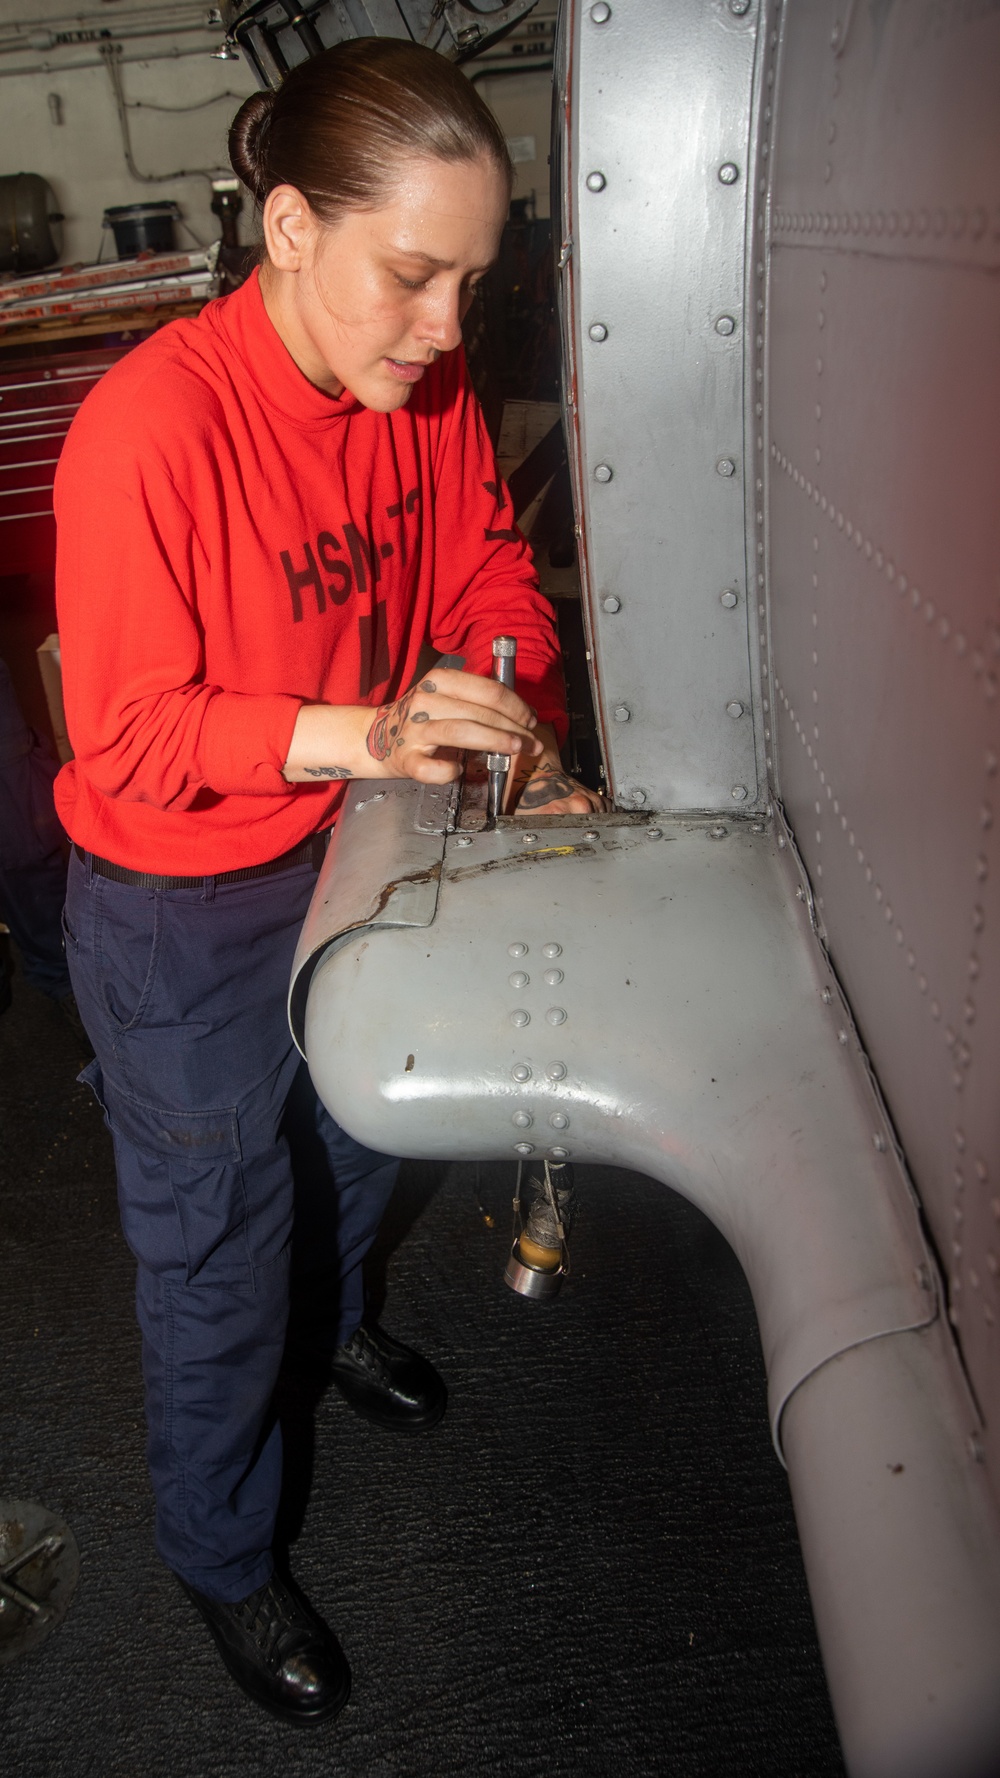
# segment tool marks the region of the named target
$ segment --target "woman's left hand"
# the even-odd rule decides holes
[[[544,745],[542,754],[536,759],[525,758],[523,764],[527,769],[526,774],[517,773],[508,807],[514,815],[534,818],[541,815],[583,814],[602,812],[606,807],[605,798],[598,792],[592,791],[567,774],[562,766],[554,733],[548,725],[539,724],[535,732]]]

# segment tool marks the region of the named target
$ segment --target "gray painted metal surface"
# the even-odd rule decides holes
[[[698,822],[626,827],[584,820],[568,829],[562,821],[447,839],[433,924],[354,934],[318,962],[305,1018],[305,1048],[316,1087],[336,1118],[363,1142],[416,1157],[583,1158],[637,1167],[684,1192],[720,1225],[747,1269],[761,1321],[776,1438],[783,1404],[801,1381],[834,1354],[878,1334],[923,1324],[937,1312],[933,1283],[910,1196],[870,1089],[838,1035],[843,1022],[820,957],[806,941],[809,915],[788,887],[773,837],[744,823]],[[365,811],[368,829],[392,876],[393,804]],[[331,937],[341,928],[335,860],[326,885]]]
[[[303,1041],[321,1094],[354,1135],[409,1155],[584,1158],[620,1162],[677,1187],[713,1216],[745,1264],[760,1318],[776,1439],[787,1460],[838,1723],[854,1778],[963,1778],[1000,1760],[1000,1531],[985,1455],[996,1481],[997,1279],[1000,1274],[1000,1010],[994,810],[997,763],[1000,357],[995,72],[1000,20],[994,8],[834,4],[616,3],[567,9],[560,55],[569,416],[596,693],[613,787],[623,808],[667,810],[654,824],[612,816],[479,833],[427,833],[434,869],[393,929],[373,930],[412,870],[413,821],[400,798],[352,814],[322,882]],[[950,1309],[975,1390],[970,1394],[909,1194],[913,1177],[950,1270]],[[783,799],[767,814],[764,768]],[[350,859],[369,813],[364,866]]]
[[[295,1041],[302,1050],[305,1005],[314,966],[330,945],[344,935],[360,928],[398,925],[428,927],[435,917],[445,834],[453,827],[459,787],[382,780],[352,784],[342,806],[296,948],[289,992],[289,1019]]]
[[[814,936],[808,887],[798,879],[791,846],[763,823],[669,818],[635,824],[612,816],[444,835],[436,911],[430,925],[343,929],[353,897],[339,909],[336,859],[323,886],[329,947],[319,950],[305,1015],[305,1048],[319,1092],[339,1121],[363,1142],[415,1156],[600,1160],[627,1165],[682,1190],[722,1228],[747,1272],[759,1318],[775,1440],[787,1461],[838,1724],[854,1778],[956,1778],[980,1744],[1000,1747],[1000,1534],[978,1455],[982,1423],[958,1371],[912,1194],[835,979]],[[387,799],[360,812],[388,884],[397,878],[391,855],[398,818]]]
[[[611,789],[624,805],[680,810],[754,808],[759,782],[749,659],[744,497],[744,263],[755,20],[724,5],[676,4],[666,9],[635,0],[615,0],[613,7],[580,7],[565,16],[559,79],[563,132],[563,299],[567,353],[570,448],[582,525],[581,570],[599,716]]]
[[[1000,862],[996,850],[1000,562],[1000,109],[996,99],[1000,14],[988,7],[853,6],[824,3],[788,6],[779,49],[771,195],[766,434],[761,472],[767,482],[771,663],[777,780],[815,890],[817,908],[949,1272],[950,1312],[986,1419],[989,1466],[1000,1479],[1000,1090]]]

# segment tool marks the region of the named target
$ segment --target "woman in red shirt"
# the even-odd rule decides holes
[[[463,76],[442,58],[408,43],[366,38],[323,53],[241,108],[230,137],[233,166],[262,205],[265,254],[259,275],[194,319],[170,325],[112,369],[84,404],[62,454],[57,483],[59,618],[73,759],[57,781],[58,808],[74,844],[64,926],[73,985],[98,1059],[86,1072],[113,1132],[123,1229],[135,1255],[158,1549],[208,1624],[230,1672],[253,1698],[288,1721],[324,1721],[346,1702],[350,1674],[334,1637],[274,1567],[272,1540],[281,1479],[281,1439],[271,1404],[286,1333],[291,1274],[302,1302],[299,1331],[327,1353],[334,1382],[356,1410],[400,1431],[425,1430],[444,1412],[445,1386],[427,1361],[363,1321],[361,1269],[399,1165],[354,1143],[320,1105],[292,1046],[283,1009],[291,960],[323,844],[351,776],[453,780],[463,749],[519,754],[531,811],[584,812],[600,801],[562,774],[556,737],[566,722],[554,627],[498,474],[462,358],[460,326],[476,283],[494,260],[510,196],[510,165],[498,126]],[[493,635],[518,636],[518,693],[488,677]],[[468,665],[415,678],[425,642]]]

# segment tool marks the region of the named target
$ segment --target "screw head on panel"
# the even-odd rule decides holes
[[[726,704],[726,712],[731,718],[736,719],[741,717],[744,713],[744,707],[741,702],[734,700]]]
[[[534,1145],[528,1142],[519,1142],[514,1145],[514,1152],[522,1157],[529,1157],[534,1151]]]
[[[533,832],[527,832],[522,835],[523,843],[527,844],[536,842],[538,838],[537,834]]]
[[[564,1130],[569,1127],[569,1121],[568,1115],[558,1112],[551,1115],[549,1122],[552,1127],[558,1130]]]
[[[636,788],[629,793],[632,801],[639,805],[645,804],[647,798],[647,794],[644,789]]]
[[[531,1127],[533,1123],[533,1118],[530,1112],[525,1109],[520,1109],[513,1114],[512,1121],[515,1126],[522,1129],[526,1129]]]
[[[527,944],[518,941],[510,944],[507,948],[509,957],[518,958],[525,956],[528,950]]]
[[[604,342],[608,336],[608,329],[605,324],[598,322],[594,322],[589,326],[588,333],[589,337],[593,342],[598,343]]]
[[[553,987],[558,985],[564,980],[564,972],[558,968],[552,968],[545,971],[543,979],[548,986]]]
[[[727,186],[735,184],[739,178],[739,168],[734,162],[728,161],[721,164],[718,170],[718,178],[720,182]]]
[[[719,840],[726,837],[728,831],[724,825],[716,824],[709,829],[709,837],[715,840]]]
[[[614,709],[614,718],[616,722],[623,723],[630,721],[631,717],[631,713],[629,707],[623,705],[617,705]]]
[[[524,988],[529,985],[529,976],[524,972],[519,971],[512,974],[508,978],[510,986],[516,990]]]
[[[558,1007],[551,1007],[545,1014],[546,1020],[550,1025],[557,1026],[565,1022],[567,1018],[567,1014],[565,1009]]]
[[[526,1009],[518,1009],[510,1014],[510,1021],[515,1027],[522,1028],[526,1026],[530,1021],[530,1015]]]
[[[595,170],[587,175],[585,183],[588,190],[594,193],[598,193],[604,190],[606,186],[606,178],[602,171]]]
[[[560,1146],[553,1146],[549,1151],[550,1158],[557,1161],[565,1161],[569,1156],[570,1151],[564,1147]]]
[[[647,829],[647,838],[654,841],[662,838],[662,829],[656,826],[652,826]]]
[[[720,595],[720,602],[726,609],[732,609],[736,607],[738,603],[738,593],[733,588],[726,588]]]
[[[527,1065],[522,1063],[514,1066],[511,1071],[512,1077],[514,1080],[522,1084],[531,1079],[531,1068]]]
[[[726,337],[730,336],[735,332],[736,324],[734,317],[728,314],[722,314],[715,320],[715,330],[718,334]]]
[[[564,1063],[558,1061],[550,1064],[545,1071],[550,1080],[557,1081],[564,1079],[567,1073],[567,1069]]]
[[[555,941],[551,941],[542,946],[542,955],[548,960],[553,960],[562,954],[562,946]]]
[[[734,476],[736,472],[736,463],[732,458],[724,457],[718,460],[716,465],[717,473],[721,476],[728,478]]]
[[[583,836],[584,840],[592,842],[597,840],[599,838],[599,834],[597,830],[586,830]]]
[[[738,784],[731,787],[731,795],[734,801],[741,801],[746,799],[748,793],[745,785]]]
[[[743,17],[750,9],[751,0],[729,0],[729,9],[732,14],[737,17]]]
[[[621,599],[614,595],[608,595],[603,599],[602,603],[604,611],[609,614],[615,614],[621,610]]]
[[[595,4],[590,8],[591,21],[598,25],[602,25],[608,22],[612,14],[611,6],[604,0],[596,0]]]
[[[456,845],[460,847],[469,847],[473,842],[471,835],[461,834],[456,837]]]
[[[598,483],[607,484],[613,479],[613,471],[610,465],[603,463],[599,463],[594,470],[594,478]]]

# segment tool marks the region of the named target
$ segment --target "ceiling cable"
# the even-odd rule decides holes
[[[148,100],[125,101],[125,109],[130,110],[141,109],[171,114],[178,114],[192,112],[209,106],[224,99],[235,100],[242,104],[247,95],[228,89],[187,105],[166,105]]]
[[[141,172],[136,166],[132,148],[126,104],[121,77],[121,46],[117,43],[110,43],[100,48],[101,58],[107,68],[120,127],[125,162],[130,176],[139,183],[163,183],[182,178],[196,177],[210,180],[225,170],[218,168],[178,169],[167,173],[157,174]]]

